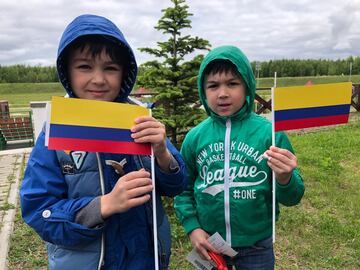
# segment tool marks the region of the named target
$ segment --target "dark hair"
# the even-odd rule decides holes
[[[70,54],[76,50],[80,49],[81,53],[86,49],[88,49],[91,55],[94,58],[102,53],[101,52],[105,49],[105,51],[113,61],[123,67],[123,76],[127,76],[126,75],[129,69],[130,64],[129,53],[125,46],[115,39],[109,36],[101,35],[86,35],[78,38],[66,47],[63,53],[63,56],[65,67],[68,67],[69,59]]]
[[[205,67],[203,74],[203,78],[211,74],[226,73],[230,72],[234,75],[239,76],[237,77],[242,78],[236,67],[231,61],[223,59],[217,59],[212,61]]]

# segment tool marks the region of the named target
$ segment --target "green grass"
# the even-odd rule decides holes
[[[23,221],[21,215],[20,209],[18,207],[15,218],[14,223],[14,227],[12,235],[11,235],[9,252],[7,257],[8,261],[8,270],[32,269],[44,270],[48,269],[47,264],[47,255],[44,243],[31,227],[27,226]],[[23,178],[25,166],[24,162],[21,167],[21,179]],[[17,205],[20,206],[19,201]]]
[[[51,96],[62,96],[66,93],[60,83],[13,83],[11,84],[0,84],[0,100],[7,100],[9,103],[10,112],[14,109],[18,111],[20,108],[29,109],[31,101],[47,101],[51,99]]]
[[[305,180],[306,192],[300,207],[283,208],[282,214],[278,227],[278,241],[276,246],[279,269],[305,269],[360,269],[360,195],[359,191],[360,185],[360,161],[358,157],[360,150],[359,138],[360,134],[360,127],[359,112],[354,116],[358,119],[340,127],[318,130],[310,133],[290,135],[291,140],[297,152],[300,167]]]
[[[14,229],[13,233],[11,237],[10,248],[8,256],[8,270],[31,269],[47,269],[47,257],[46,250],[44,244],[39,237],[33,230],[22,221],[21,215],[18,210],[16,217],[14,225]]]
[[[299,166],[306,186],[306,191],[300,205],[288,208],[282,207],[280,219],[277,225],[277,236],[275,247],[277,269],[285,270],[292,269],[342,269],[351,270],[360,269],[360,169],[360,161],[359,157],[360,149],[360,113],[355,113],[348,124],[335,127],[320,128],[305,132],[291,132],[289,136],[297,154]],[[38,236],[22,222],[20,215],[18,213],[12,237],[10,252],[8,257],[10,262],[9,269],[46,269],[46,255],[44,247]],[[170,269],[178,269],[185,270],[194,268],[184,259],[192,247],[188,239],[173,213],[172,207],[167,206],[170,211],[170,221],[172,225],[172,239],[173,243]],[[171,206],[171,200],[167,203]]]

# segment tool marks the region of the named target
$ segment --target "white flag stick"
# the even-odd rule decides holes
[[[154,251],[155,270],[159,270],[158,254],[157,225],[157,218],[156,203],[155,176],[155,161],[154,157],[153,146],[151,146],[151,174],[153,187],[152,194],[152,201],[153,221],[153,231]],[[150,116],[152,115],[152,111],[150,109]]]
[[[273,243],[275,243],[275,239],[276,233],[275,229],[276,215],[276,185],[275,174],[273,170],[272,172],[272,220],[272,233]],[[271,88],[271,95],[272,123],[272,146],[275,146],[275,122],[274,103],[274,93],[276,86],[276,80],[277,74],[275,71],[274,78],[274,87]]]

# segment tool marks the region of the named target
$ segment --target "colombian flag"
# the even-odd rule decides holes
[[[147,155],[151,155],[151,145],[135,143],[131,136],[130,128],[134,125],[134,119],[140,116],[150,115],[150,110],[141,106],[110,102],[81,99],[72,98],[52,97],[48,136],[48,148],[55,150],[74,150],[92,152],[102,152]]]
[[[294,87],[274,88],[274,101],[274,111],[275,131],[299,129],[313,127],[347,123],[349,116],[351,102],[352,86],[352,82],[347,82],[345,83],[324,84],[318,85]]]

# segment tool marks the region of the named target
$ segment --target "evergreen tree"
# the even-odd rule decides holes
[[[155,29],[169,36],[168,41],[158,42],[158,48],[140,48],[140,51],[148,53],[155,56],[156,60],[145,63],[140,67],[142,72],[139,75],[137,85],[142,86],[151,91],[156,93],[155,99],[156,103],[154,111],[154,116],[166,125],[167,132],[174,144],[178,146],[181,144],[183,137],[187,130],[201,121],[205,116],[204,111],[199,108],[196,80],[197,73],[203,56],[199,55],[188,61],[184,58],[197,50],[208,50],[210,46],[209,42],[201,38],[188,35],[182,35],[182,30],[186,28],[191,28],[191,20],[188,18],[193,15],[188,11],[189,6],[185,4],[186,0],[171,0],[173,6],[162,10],[163,15],[160,19]]]

